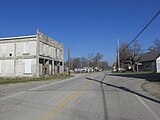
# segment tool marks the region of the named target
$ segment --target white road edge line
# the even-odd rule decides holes
[[[43,85],[39,86],[34,88],[28,89],[25,91],[19,92],[12,95],[1,98],[0,97],[0,101],[10,98],[23,94],[27,92],[27,91],[36,90],[40,88],[48,87],[49,86],[59,83],[66,81],[67,79],[66,80],[58,81],[56,81],[56,82]],[[69,78],[68,81],[72,80],[73,79]]]
[[[17,96],[23,94],[27,92],[25,91],[21,91],[23,92],[19,92],[12,95],[1,98],[0,101],[3,100]]]
[[[143,104],[146,109],[151,113],[155,120],[160,120],[160,116],[159,118],[158,115],[145,103],[139,96],[135,95],[139,101]]]

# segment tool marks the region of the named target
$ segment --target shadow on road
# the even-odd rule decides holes
[[[103,86],[103,84],[101,84],[101,89],[102,93],[103,103],[104,115],[104,120],[108,120],[107,107],[106,101],[105,94]]]
[[[99,81],[101,86],[102,98],[103,102],[102,100],[103,104],[104,116],[104,120],[109,120],[108,115],[107,109],[107,105],[106,100],[105,93],[102,82],[103,80],[104,82],[104,78],[105,79],[107,74],[105,73],[104,72],[104,76],[101,80],[101,81]],[[86,77],[86,79],[91,80],[92,80],[92,78]]]
[[[104,88],[103,89],[103,84],[101,83],[101,88],[103,101],[104,115],[104,120],[108,120],[107,107],[105,95]],[[104,80],[106,77],[106,73],[103,74],[105,74],[101,81],[101,82],[104,81]]]
[[[148,73],[134,74],[127,74],[124,73],[120,74],[109,74],[107,75],[114,76],[127,77],[137,78],[144,79],[150,82],[160,82],[160,74],[156,73]]]
[[[136,92],[128,88],[127,87],[114,85],[106,82],[103,82],[104,79],[100,80],[94,79],[95,78],[86,77],[86,79],[93,81],[95,81],[99,83],[101,83],[101,85],[103,84],[109,86],[120,89],[121,90],[126,91],[133,94],[137,95],[146,99],[154,102],[160,104],[160,101],[152,98],[144,95]],[[102,88],[102,94],[104,94],[104,91],[103,86],[101,86]],[[106,77],[106,74],[105,75]],[[104,78],[105,78],[105,77],[104,76]],[[104,100],[105,100],[105,99],[104,98]]]

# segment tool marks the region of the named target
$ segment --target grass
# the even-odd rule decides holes
[[[134,72],[130,71],[126,71],[124,72],[113,72],[111,73],[118,74],[149,74],[154,72]]]
[[[0,85],[7,84],[22,83],[34,81],[44,81],[51,80],[55,80],[62,79],[60,80],[65,79],[72,77],[74,76],[72,74],[71,76],[65,75],[55,75],[55,76],[41,77],[36,78],[38,77],[23,77],[9,78],[0,78]]]

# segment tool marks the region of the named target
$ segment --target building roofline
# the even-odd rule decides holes
[[[56,43],[57,44],[62,46],[63,47],[64,47],[63,43],[61,43],[58,41],[48,36],[43,33],[38,31],[37,34],[40,34],[50,39],[51,41]]]
[[[30,38],[35,38],[37,36],[35,35],[29,35],[27,36],[23,36],[11,37],[0,38],[0,40],[6,40],[17,39]]]
[[[62,47],[64,47],[63,43],[61,43],[54,39],[49,37],[41,32],[40,33],[38,29],[37,32],[37,33],[33,35],[19,36],[14,37],[10,37],[0,38],[0,41],[9,40],[21,39],[28,38],[36,38],[37,34],[40,34],[45,36],[50,39],[51,39],[52,42],[54,42]]]

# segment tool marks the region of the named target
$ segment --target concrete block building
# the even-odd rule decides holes
[[[38,32],[34,35],[26,36],[12,37],[4,38],[0,38],[0,77],[4,77],[5,76],[9,77],[20,76],[20,77],[31,76],[37,77],[42,76],[46,76],[58,74],[62,74],[64,69],[64,45],[48,37],[42,33]]]

